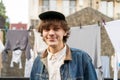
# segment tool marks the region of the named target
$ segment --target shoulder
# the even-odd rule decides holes
[[[41,59],[40,55],[37,55],[37,56],[34,61],[34,63],[36,63],[40,62],[40,57]]]
[[[70,48],[71,52],[71,55],[74,57],[85,59],[91,60],[91,58],[87,52],[83,50],[74,48]]]
[[[72,54],[77,55],[88,55],[88,53],[80,49],[74,48],[70,48]]]

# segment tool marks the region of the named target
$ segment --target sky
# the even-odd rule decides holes
[[[28,0],[2,0],[4,4],[6,8],[6,16],[10,17],[9,18],[10,23],[17,23],[21,22],[24,23],[28,23]],[[1,1],[1,0],[0,0],[0,1]]]

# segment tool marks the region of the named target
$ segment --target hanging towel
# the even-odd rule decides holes
[[[97,75],[99,80],[102,80],[103,76],[102,78],[102,74],[101,65],[102,67],[101,62],[100,54],[101,56],[100,50],[101,52],[100,48],[101,50],[101,46],[100,43],[101,45],[100,41],[101,43],[100,32],[100,27],[97,25],[88,25],[81,28],[79,27],[71,27],[71,34],[69,38],[68,39],[67,44],[71,47],[77,48],[85,51],[89,54],[92,59],[92,61],[96,69]]]
[[[120,37],[118,37],[118,34],[120,34],[120,20],[114,20],[116,21],[107,22],[106,25],[104,25],[108,35],[111,41],[115,51],[115,55],[114,62],[115,60],[114,67],[114,80],[117,80],[118,78],[118,72],[119,68],[117,67],[120,67],[119,65],[120,63]],[[119,57],[118,58],[118,56],[119,56]]]

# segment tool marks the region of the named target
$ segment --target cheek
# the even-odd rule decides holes
[[[42,36],[45,41],[46,36],[44,35]]]
[[[42,36],[42,39],[45,43],[46,41],[46,37],[44,36]]]
[[[42,35],[43,41],[45,38],[46,34],[44,33],[42,33]]]
[[[48,34],[44,32],[43,32],[42,35],[42,37],[44,37]]]

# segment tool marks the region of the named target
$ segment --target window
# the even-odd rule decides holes
[[[83,7],[84,1],[85,0],[79,0],[79,6],[82,7]]]
[[[56,9],[57,5],[57,4],[56,0],[49,0],[50,6],[49,4],[50,10],[56,10],[57,8]]]
[[[43,4],[42,11],[44,12],[45,11],[52,10],[56,10],[57,4],[57,0],[43,0]]]
[[[101,1],[100,6],[100,7],[99,11],[106,15],[110,17],[113,17],[113,2],[112,1],[108,2],[106,1]]]
[[[108,8],[107,6],[108,11],[108,15],[109,17],[113,17],[113,2],[108,2]]]
[[[70,14],[75,12],[76,10],[76,0],[70,0]]]
[[[62,3],[63,1],[62,5],[63,7],[62,8],[65,15],[69,15],[69,0],[63,0]]]
[[[43,4],[42,9],[43,12],[49,10],[49,0],[43,0]]]

